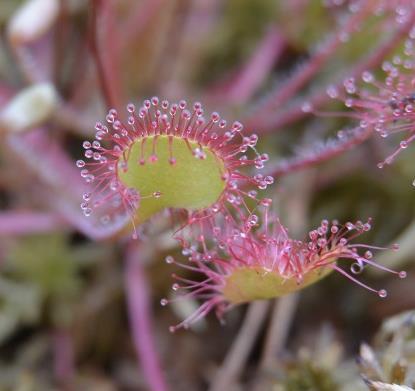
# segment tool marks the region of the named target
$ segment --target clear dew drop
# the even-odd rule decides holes
[[[408,147],[408,142],[404,140],[400,142],[400,148],[405,149]]]
[[[327,87],[326,92],[329,97],[333,99],[337,98],[338,96],[338,92],[336,86],[332,85],[331,85]]]
[[[347,222],[345,226],[346,226],[346,227],[349,231],[353,229],[354,227],[354,225],[352,223],[348,222]]]
[[[308,102],[304,102],[301,107],[301,110],[306,113],[310,113],[312,110],[312,105]]]
[[[366,251],[364,256],[365,256],[366,259],[372,259],[373,255],[374,254],[370,251]]]
[[[350,268],[351,272],[356,275],[361,273],[363,271],[364,267],[365,266],[358,262],[356,262],[352,264]]]
[[[379,297],[384,298],[388,297],[387,296],[387,291],[384,289],[382,289],[378,291],[378,293]]]
[[[374,81],[374,77],[372,73],[368,71],[364,71],[362,74],[362,80],[366,83],[370,83]]]

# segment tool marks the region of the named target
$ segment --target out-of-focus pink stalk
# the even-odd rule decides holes
[[[115,4],[117,3],[112,0],[93,0],[92,5],[91,26],[90,24],[91,44],[91,50],[94,57],[97,68],[98,77],[108,108],[114,108],[120,110],[124,103],[122,97],[122,91],[121,68],[120,63],[122,56],[122,52],[118,37],[119,31],[116,27],[116,11]]]
[[[120,46],[124,48],[133,40],[137,39],[139,34],[147,27],[148,23],[164,3],[164,0],[146,0],[142,1],[138,1],[134,2],[134,7],[129,14],[128,19],[124,23],[124,27],[120,30],[120,36],[119,38]]]
[[[144,254],[136,243],[132,243],[127,250],[125,262],[125,283],[130,324],[134,345],[138,356],[140,360],[141,366],[151,390],[154,391],[163,391],[168,390],[166,386],[156,351],[151,316],[151,303],[149,289],[143,265]]]
[[[10,86],[2,82],[0,85],[0,105],[4,105],[15,95],[16,91]]]
[[[71,380],[74,374],[74,355],[73,342],[70,334],[65,330],[56,330],[52,336],[53,340],[53,344],[54,360],[53,364],[54,366],[54,373],[55,377],[59,382],[66,383]]]
[[[0,235],[22,235],[45,232],[51,231],[64,228],[67,224],[58,215],[51,213],[47,213],[28,211],[8,211],[0,213]]]
[[[89,40],[91,53],[95,61],[98,80],[106,102],[107,108],[119,108],[119,90],[120,86],[116,79],[118,75],[116,71],[117,67],[115,65],[118,58],[110,58],[115,56],[114,47],[117,37],[111,37],[107,41],[107,33],[101,41],[101,31],[107,32],[113,28],[112,18],[114,17],[113,5],[111,0],[92,0],[91,5],[90,34]],[[104,57],[103,40],[105,43],[105,55]]]
[[[221,99],[229,101],[233,103],[240,104],[247,102],[260,86],[281,54],[284,49],[286,42],[280,31],[271,26],[267,31],[256,49],[252,55],[235,76],[230,86],[215,88],[213,95],[220,95]]]
[[[85,186],[73,161],[57,142],[49,137],[45,129],[39,128],[21,135],[9,135],[6,139],[9,148],[26,164],[28,168],[36,173],[41,178],[44,183],[53,188],[59,189],[66,194],[70,194],[77,199],[81,196]]]
[[[86,188],[73,161],[61,147],[58,143],[49,138],[45,130],[40,128],[23,135],[11,135],[6,138],[7,145],[12,152],[25,164],[27,168],[37,176],[46,187],[42,197],[46,203],[68,222],[87,236],[94,240],[102,240],[110,237],[120,230],[125,222],[121,221],[114,225],[102,226],[97,224],[93,218],[86,219],[82,214],[80,210],[79,204],[82,198],[82,194]]]
[[[344,77],[353,77],[358,78],[366,70],[372,69],[377,66],[384,60],[386,56],[394,50],[402,39],[407,35],[415,22],[415,12],[412,12],[407,22],[403,24],[386,40],[376,48],[365,58],[354,66],[350,71],[340,77],[337,82],[331,84],[336,88],[342,88]],[[276,110],[275,113],[271,112],[267,114],[263,113],[261,114],[257,111],[251,115],[245,123],[249,129],[255,128],[256,133],[266,133],[274,131],[281,130],[286,126],[303,118],[310,114],[302,110],[302,102],[281,110]],[[325,90],[319,90],[309,97],[304,99],[314,107],[318,107],[331,99],[327,94]]]
[[[208,1],[198,1],[188,2],[185,11],[177,7],[175,12],[176,16],[172,19],[169,35],[163,55],[163,60],[160,66],[160,77],[158,77],[157,85],[161,95],[175,97],[190,96],[195,92],[192,92],[189,83],[184,82],[192,72],[194,64],[189,58],[198,58],[200,55],[200,45],[207,40],[217,26],[217,20],[223,5],[223,0],[210,0]],[[209,91],[205,91],[202,96],[201,100],[208,102],[209,96]]]
[[[284,104],[289,100],[307,83],[320,71],[322,67],[331,57],[335,52],[344,42],[342,39],[343,36],[348,36],[356,32],[359,26],[368,16],[373,9],[373,5],[372,1],[366,1],[358,11],[350,16],[346,23],[339,28],[322,46],[310,59],[304,66],[300,67],[298,71],[294,73],[284,85],[280,85],[276,91],[271,92],[270,98],[264,101],[251,116],[243,121],[249,126],[253,122],[256,117],[260,116],[269,111]]]

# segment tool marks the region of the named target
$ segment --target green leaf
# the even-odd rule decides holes
[[[269,272],[261,268],[255,268],[244,267],[235,270],[227,280],[224,290],[224,296],[232,303],[236,304],[255,300],[276,298],[302,289],[318,281],[333,271],[333,268],[320,268],[309,271],[303,277],[302,282],[298,283],[296,277],[289,278],[285,278],[274,272]]]
[[[190,151],[201,147],[196,143],[186,141],[178,137],[172,137],[172,155],[176,160],[175,164],[170,163],[169,136],[158,136],[157,139],[149,137],[144,141],[136,142],[132,147],[127,161],[128,167],[125,172],[119,168],[119,178],[124,185],[139,191],[141,198],[141,203],[137,211],[137,222],[142,223],[155,214],[166,208],[176,208],[197,209],[206,208],[218,201],[225,188],[226,183],[222,177],[225,171],[223,161],[208,149],[203,148],[207,158],[203,159],[196,158]],[[150,163],[148,158],[153,155],[157,156],[157,161]],[[139,162],[143,155],[146,161],[142,166]],[[159,191],[161,195],[158,199],[152,195]]]

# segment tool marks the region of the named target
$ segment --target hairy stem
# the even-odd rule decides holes
[[[283,86],[278,86],[278,90],[271,92],[269,99],[265,100],[255,112],[255,117],[259,116],[283,104],[289,100],[320,71],[323,66],[332,56],[335,52],[344,42],[342,36],[351,34],[357,31],[359,25],[365,20],[372,9],[373,5],[371,1],[367,1],[359,11],[351,15],[344,25],[339,28],[322,46],[310,59],[306,64],[298,69]],[[246,121],[248,128],[252,118],[247,117]]]
[[[257,132],[263,134],[284,129],[287,126],[306,117],[309,113],[302,111],[303,102],[306,101],[310,103],[312,107],[319,107],[331,99],[327,94],[325,90],[320,89],[316,92],[302,101],[294,105],[283,110],[260,115],[256,113],[248,119],[247,128],[255,128]],[[412,12],[407,22],[403,24],[386,40],[382,43],[365,58],[361,62],[357,63],[351,71],[346,74],[341,75],[336,83],[331,83],[334,87],[341,88],[345,77],[359,77],[366,70],[372,69],[380,64],[388,54],[392,52],[412,28],[415,21],[415,12]]]
[[[267,167],[266,175],[271,175],[275,177],[280,177],[309,167],[321,163],[337,156],[351,149],[367,140],[373,134],[373,128],[369,127],[365,129],[357,128],[354,129],[354,134],[348,137],[344,140],[331,140],[334,142],[326,142],[327,146],[320,149],[314,152],[312,151],[305,156],[294,157],[286,160],[275,162],[270,162]]]

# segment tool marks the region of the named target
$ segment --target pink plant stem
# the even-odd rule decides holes
[[[245,318],[241,328],[228,353],[222,366],[219,370],[208,391],[219,391],[230,390],[245,366],[246,362],[260,331],[268,311],[269,305],[269,301],[257,301],[250,304]]]
[[[72,338],[70,334],[67,330],[59,329],[54,332],[53,337],[54,365],[54,371],[55,377],[59,382],[66,383],[70,381],[74,374],[74,350]]]
[[[62,229],[66,224],[57,214],[28,211],[7,211],[0,213],[0,235],[22,235],[54,231],[52,230]]]
[[[340,142],[335,146],[330,148],[324,149],[319,153],[311,154],[310,157],[302,158],[294,158],[290,160],[281,162],[271,162],[267,164],[266,175],[271,175],[275,177],[280,177],[305,168],[321,163],[341,154],[366,141],[373,133],[373,128],[369,127],[364,130],[358,132],[359,128],[356,128],[356,135],[347,139],[345,142]]]
[[[213,95],[236,104],[242,104],[248,101],[256,91],[264,80],[283,51],[286,45],[286,41],[281,33],[275,27],[271,26],[267,30],[264,36],[255,51],[244,66],[238,72],[230,86],[223,86],[215,87]]]
[[[391,37],[381,44],[364,59],[359,63],[346,75],[342,75],[337,82],[332,84],[337,88],[342,88],[342,84],[345,77],[359,77],[366,70],[372,69],[380,64],[384,60],[386,56],[394,50],[403,38],[412,28],[415,21],[415,12],[412,13],[407,22],[394,32]],[[284,129],[284,127],[303,118],[310,115],[302,110],[302,106],[303,102],[283,110],[279,110],[274,114],[268,115],[259,115],[256,113],[251,117],[248,120],[252,127],[256,129],[256,133],[261,133],[263,134]],[[312,107],[317,107],[322,105],[331,99],[327,94],[325,90],[320,90],[304,100],[310,103]]]
[[[327,40],[318,51],[304,66],[300,67],[288,81],[282,86],[278,86],[278,90],[270,94],[270,98],[265,101],[253,114],[254,118],[249,117],[243,121],[250,127],[251,122],[255,122],[255,118],[260,117],[274,108],[282,105],[289,100],[320,71],[324,65],[344,42],[342,39],[343,36],[348,36],[355,32],[360,24],[366,19],[368,15],[373,9],[373,5],[371,1],[366,1],[359,11],[351,15],[345,24]]]
[[[91,4],[90,35],[90,49],[96,65],[98,80],[106,102],[107,108],[121,108],[120,95],[120,84],[117,79],[119,72],[117,62],[119,53],[116,53],[114,46],[117,41],[116,37],[112,36],[108,37],[111,33],[115,34],[113,22],[114,12],[113,5],[111,0],[93,0]],[[105,57],[99,34],[102,30],[105,34]]]
[[[217,23],[217,16],[220,11],[222,4],[222,0],[211,0],[207,1],[186,1],[187,6],[185,13],[180,7],[176,7],[176,17],[172,20],[169,33],[163,61],[161,65],[161,75],[157,84],[160,91],[160,95],[167,96],[189,96],[193,94],[189,89],[189,83],[183,83],[183,76],[191,73],[194,65],[188,58],[197,57],[201,42],[205,42],[214,29]],[[206,102],[209,98],[209,92],[206,92],[202,98]]]
[[[148,284],[143,265],[143,249],[135,243],[131,243],[127,250],[125,262],[125,283],[130,324],[134,345],[138,356],[140,360],[141,366],[151,390],[154,391],[163,391],[167,389],[164,378],[156,352],[151,315],[151,299]]]
[[[119,31],[121,35],[119,38],[120,46],[124,48],[130,44],[132,40],[136,40],[140,34],[144,31],[152,17],[153,17],[164,3],[164,0],[143,0],[145,1],[136,2],[135,7],[130,13],[130,15],[125,23],[122,30]]]

